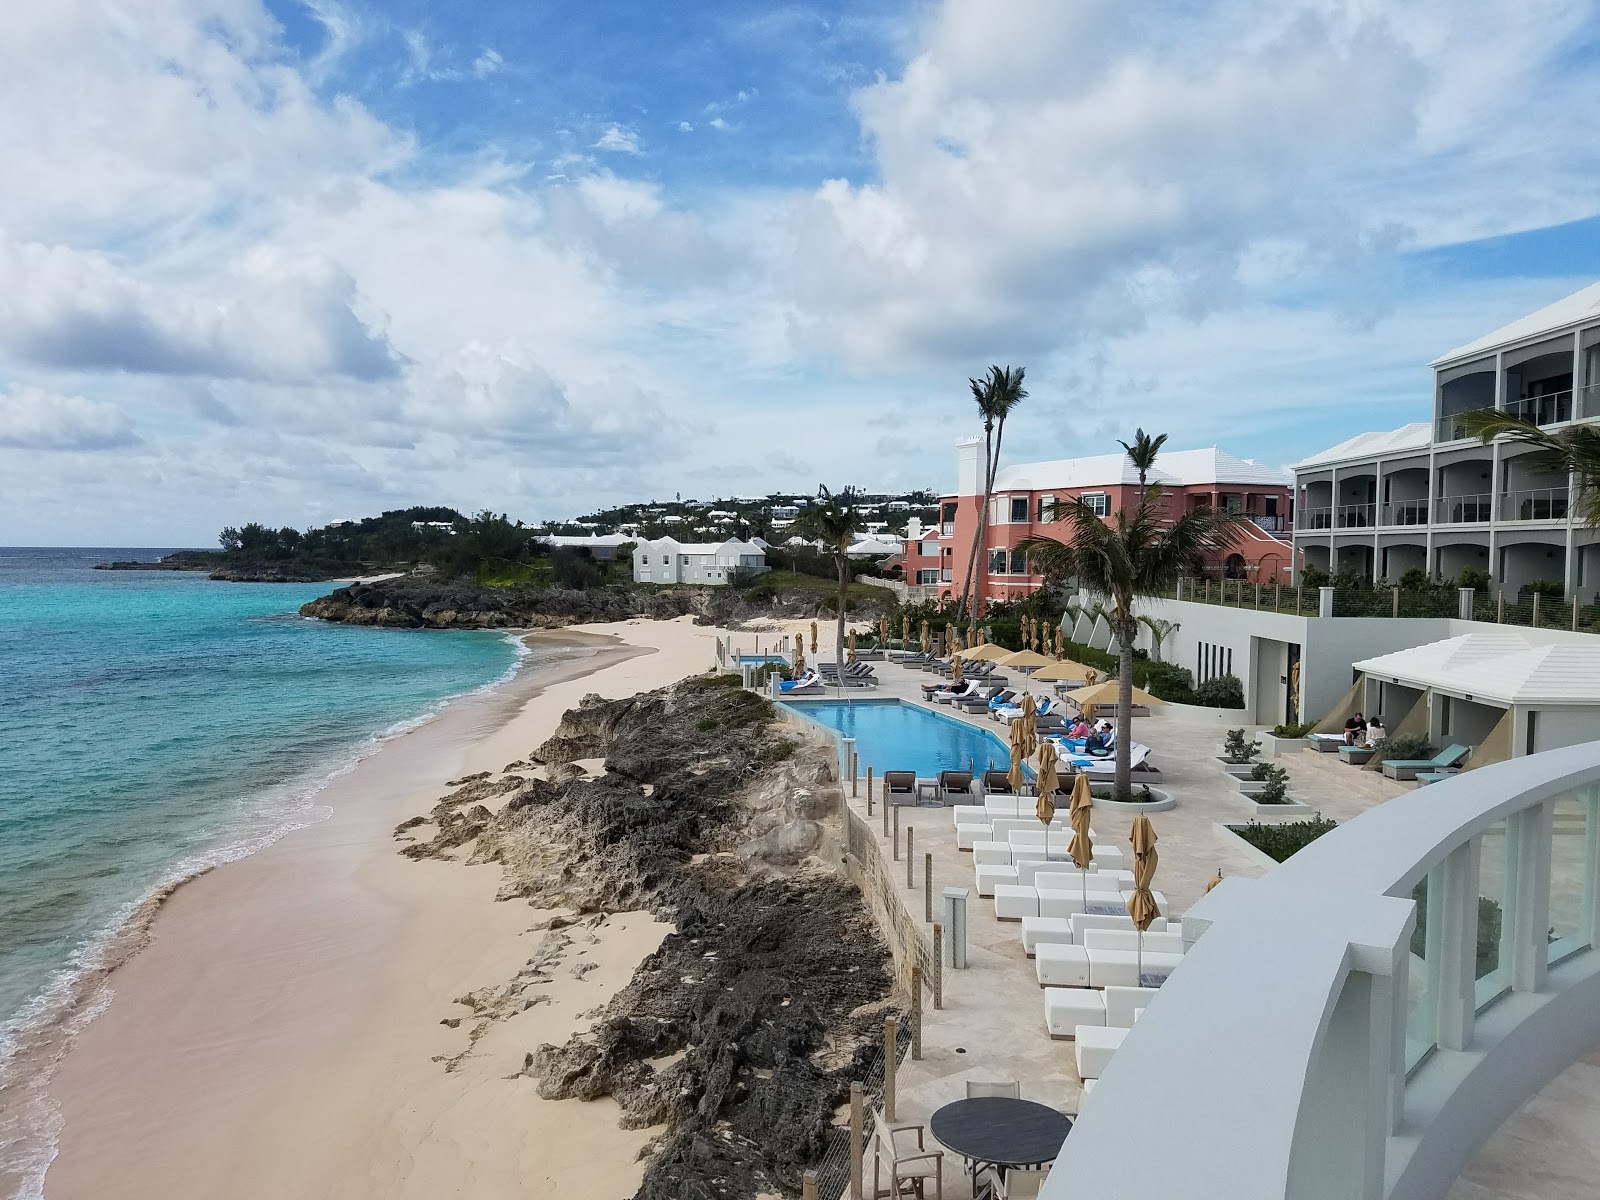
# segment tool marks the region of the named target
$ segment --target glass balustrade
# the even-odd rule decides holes
[[[1302,530],[1324,530],[1333,528],[1333,509],[1328,507],[1303,510],[1298,516],[1298,528]]]
[[[1491,521],[1493,513],[1493,496],[1489,494],[1474,494],[1476,495],[1445,496],[1437,498],[1434,503],[1434,519],[1437,524],[1485,523]]]
[[[1567,390],[1540,396],[1531,396],[1507,401],[1504,410],[1508,415],[1543,426],[1572,420],[1574,392]]]
[[[1500,519],[1506,521],[1565,520],[1569,512],[1569,490],[1565,487],[1517,490],[1500,493]]]
[[[1583,915],[1589,906],[1586,891],[1586,866],[1592,859],[1592,846],[1600,831],[1595,819],[1600,801],[1600,792],[1591,790],[1584,794],[1562,797],[1553,803],[1551,864],[1550,868],[1547,961],[1553,964],[1585,948]]]
[[[1429,502],[1425,497],[1413,500],[1395,501],[1384,505],[1382,511],[1382,524],[1386,526],[1417,526],[1429,524]]]
[[[1370,503],[1339,506],[1336,511],[1336,519],[1337,527],[1342,529],[1355,528],[1370,528],[1375,524],[1376,505]]]
[[[1514,893],[1515,851],[1507,821],[1499,821],[1485,830],[1480,841],[1474,981],[1475,1006],[1480,1009],[1499,997],[1509,986],[1510,945],[1508,940],[1512,930],[1512,915],[1509,910],[1508,896]]]

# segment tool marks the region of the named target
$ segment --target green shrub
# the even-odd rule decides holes
[[[1537,595],[1545,598],[1559,600],[1563,599],[1565,595],[1564,585],[1559,581],[1544,579],[1536,579],[1525,585],[1525,590],[1531,595]]]
[[[1456,586],[1460,588],[1470,588],[1482,593],[1488,593],[1491,581],[1489,575],[1486,571],[1468,567],[1464,567],[1456,578]]]
[[[1225,757],[1233,764],[1243,764],[1252,761],[1261,749],[1260,743],[1251,739],[1244,728],[1227,730],[1223,749]]]
[[[1420,567],[1412,567],[1403,572],[1398,582],[1398,587],[1403,591],[1424,591],[1429,590],[1436,586],[1426,570]]]
[[[1313,565],[1306,565],[1300,572],[1300,585],[1308,589],[1316,589],[1330,584],[1330,578],[1328,572]]]
[[[1499,951],[1502,923],[1502,911],[1497,902],[1487,897],[1479,896],[1476,948],[1476,978],[1481,978],[1495,970],[1499,962]],[[1413,897],[1417,907],[1416,922],[1411,941],[1411,952],[1420,957],[1425,955],[1427,923],[1427,883],[1424,879],[1414,888]]]
[[[1263,823],[1251,822],[1243,826],[1235,825],[1227,827],[1233,832],[1277,862],[1283,862],[1304,847],[1337,827],[1337,822],[1320,818],[1299,821]]]
[[[1272,732],[1275,737],[1290,739],[1304,738],[1315,728],[1316,722],[1303,722],[1290,724],[1280,724],[1274,727]]]
[[[1195,688],[1195,703],[1204,707],[1236,709],[1246,707],[1242,684],[1238,677],[1231,674],[1222,674],[1204,681]]]
[[[777,590],[771,583],[758,583],[744,591],[743,598],[747,603],[759,603],[773,600],[777,595]]]
[[[1374,756],[1379,762],[1396,761],[1423,760],[1432,758],[1437,752],[1436,748],[1430,743],[1425,735],[1419,734],[1388,735],[1380,740],[1374,749]]]
[[[782,680],[787,681],[793,678],[790,669],[782,663],[768,662],[762,664],[755,669],[752,675],[753,682],[758,686],[764,688],[769,686],[771,678],[775,675]]]
[[[1150,661],[1134,663],[1135,684],[1161,699],[1175,703],[1194,704],[1195,700],[1192,674],[1189,669],[1172,663]]]
[[[718,727],[718,723],[714,718],[706,717],[696,722],[695,728],[701,732],[708,732]]]
[[[1252,779],[1264,782],[1265,786],[1252,797],[1258,804],[1281,804],[1287,802],[1287,789],[1288,771],[1283,767],[1267,763],[1259,763],[1252,773]]]

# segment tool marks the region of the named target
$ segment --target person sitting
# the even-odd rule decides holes
[[[807,669],[801,676],[789,681],[780,681],[780,692],[787,692],[806,689],[821,682],[820,678],[814,671]]]
[[[1358,745],[1364,740],[1367,725],[1362,713],[1358,711],[1344,723],[1344,740],[1346,745]]]
[[[1075,740],[1081,740],[1087,738],[1091,731],[1090,727],[1080,714],[1068,732],[1068,738]]]
[[[1381,721],[1381,716],[1376,715],[1367,722],[1366,735],[1366,745],[1374,747],[1387,738],[1387,732]]]
[[[1115,731],[1110,722],[1102,721],[1086,739],[1085,753],[1092,757],[1108,757],[1115,752]]]

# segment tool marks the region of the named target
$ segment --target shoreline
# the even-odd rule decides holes
[[[518,633],[524,643],[587,648],[590,652],[450,701],[432,720],[393,737],[317,797],[333,814],[242,859],[194,877],[163,896],[141,946],[109,974],[110,1004],[64,1055],[46,1092],[62,1116],[56,1156],[45,1178],[44,1195],[431,1195],[449,1183],[436,1162],[377,1145],[394,1138],[406,1115],[437,1103],[436,1120],[459,1114],[472,1098],[510,1087],[510,1070],[483,1072],[498,1051],[441,1024],[458,995],[503,979],[527,958],[535,910],[494,900],[500,873],[406,860],[392,837],[394,823],[430,809],[450,778],[522,760],[587,689],[627,695],[707,668],[714,631],[678,622],[638,622]],[[516,1038],[518,1047],[567,1038],[577,1017],[624,984],[661,935],[655,921],[635,913],[598,930],[571,997],[515,1019],[550,1029]],[[621,1131],[603,1105],[557,1104],[532,1098],[571,1127],[549,1131],[550,1145],[583,1145],[627,1173],[648,1131]],[[489,1137],[507,1107],[503,1096],[478,1113],[478,1134],[425,1132],[448,1146],[442,1157],[475,1178],[489,1164],[527,1151],[528,1121]],[[517,1194],[534,1179],[508,1167],[497,1184],[472,1194]],[[272,1129],[315,1152],[286,1163]],[[311,1084],[341,1054],[347,1061],[335,1077]],[[368,1127],[340,1137],[339,1122]],[[346,1100],[328,1111],[328,1099],[343,1089]],[[348,1095],[352,1085],[373,1088],[359,1099]],[[308,1128],[319,1111],[330,1128]],[[408,1077],[409,1088],[395,1088],[396,1071]]]

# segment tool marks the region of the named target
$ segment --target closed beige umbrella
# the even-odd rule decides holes
[[[962,658],[960,654],[956,654],[952,660],[952,681],[955,685],[961,683],[963,679],[963,673]]]
[[[902,651],[909,650],[911,639],[911,625],[909,615],[904,615],[902,622]]]
[[[1079,869],[1083,890],[1083,897],[1086,905],[1086,874],[1092,863],[1093,847],[1090,832],[1092,805],[1092,796],[1087,776],[1080,772],[1074,778],[1070,802],[1069,817],[1073,833],[1069,848],[1069,854],[1075,866]]]
[[[880,616],[879,627],[879,640],[883,649],[887,651],[889,639],[889,628],[887,615]]]
[[[924,620],[921,625],[921,650],[923,654],[929,653],[931,646],[930,630],[928,621]]]
[[[1035,721],[1037,707],[1031,693],[1025,693],[1020,707],[1022,714],[1021,718],[1024,756],[1030,758],[1037,748],[1037,729]]]
[[[1055,657],[1059,660],[1065,660],[1064,636],[1059,626],[1055,629],[1054,646],[1054,651]]]
[[[803,673],[806,664],[804,639],[802,635],[796,642],[793,669],[793,675],[796,679]]]
[[[851,630],[848,636],[847,662],[854,664],[857,660],[856,642],[857,636],[855,631]]]
[[[1054,795],[1059,785],[1056,766],[1057,756],[1054,742],[1045,740],[1038,749],[1039,762],[1037,778],[1038,799],[1035,812],[1045,829],[1045,857],[1049,860],[1049,846],[1048,841],[1049,827],[1055,816]]]
[[[1007,778],[1014,792],[1020,794],[1023,788],[1025,777],[1023,769],[1023,761],[1026,756],[1024,750],[1024,721],[1020,718],[1012,720],[1010,727],[1010,767]]]
[[[817,654],[818,644],[818,627],[816,621],[810,622],[810,647],[813,655]]]
[[[1220,884],[1223,879],[1223,874],[1220,867],[1216,876],[1209,880],[1206,886],[1205,892],[1208,893]]]
[[[1148,817],[1142,813],[1135,817],[1130,835],[1130,840],[1134,857],[1134,889],[1127,899],[1127,909],[1139,934],[1136,964],[1136,986],[1144,986],[1142,971],[1142,936],[1155,918],[1161,915],[1150,886],[1159,860],[1155,846],[1157,839],[1153,826]]]

